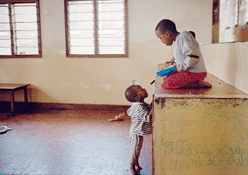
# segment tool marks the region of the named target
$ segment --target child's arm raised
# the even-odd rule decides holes
[[[151,108],[149,113],[150,119],[151,121],[153,116],[154,110],[154,94],[153,96],[152,101],[150,105]]]
[[[154,111],[153,106],[150,112],[149,111],[150,120],[151,122],[153,117]]]

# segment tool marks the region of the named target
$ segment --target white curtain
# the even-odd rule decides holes
[[[246,25],[246,24],[248,21],[248,0],[240,0],[239,16],[239,23],[238,25],[240,30],[241,30],[245,29]]]
[[[238,23],[238,0],[226,0],[226,13],[225,17],[226,23],[225,22],[226,26],[224,27],[230,27],[232,33],[236,32],[235,31],[235,27]]]

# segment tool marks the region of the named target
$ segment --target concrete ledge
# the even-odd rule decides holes
[[[204,80],[212,84],[212,88],[194,89],[170,89],[166,90],[161,87],[161,85],[163,81],[163,77],[161,77],[157,76],[155,84],[155,97],[170,98],[221,98],[248,98],[248,95],[234,87],[230,85],[219,79],[213,75],[208,73],[207,77]],[[165,65],[161,64],[160,63],[159,68],[160,70]]]

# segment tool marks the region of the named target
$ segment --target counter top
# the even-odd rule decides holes
[[[163,81],[163,77],[157,76],[156,78],[155,85],[154,89],[155,97],[161,98],[247,98],[248,100],[248,95],[234,87],[228,84],[209,73],[205,79],[205,81],[206,81],[212,84],[212,88],[192,89],[167,89],[167,90],[162,88],[161,85]],[[165,68],[165,64],[159,64],[158,70],[162,69],[160,68]]]

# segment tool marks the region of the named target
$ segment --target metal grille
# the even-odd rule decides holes
[[[113,54],[120,55],[125,54],[126,50],[126,45],[125,10],[125,0],[86,0],[70,1],[68,0],[67,7],[68,47],[69,54],[82,55],[109,55]]]
[[[34,3],[12,3],[0,4],[0,55],[9,55],[13,56],[28,55],[39,55],[41,51],[40,50],[40,46],[39,27],[38,22],[39,24],[37,9],[37,5],[38,1]]]
[[[0,4],[0,54],[3,55],[11,55],[11,33],[10,26],[9,11],[8,4]]]

